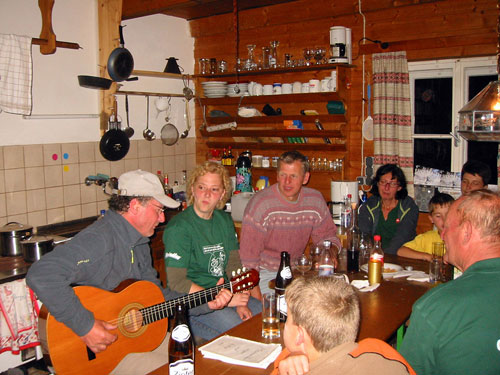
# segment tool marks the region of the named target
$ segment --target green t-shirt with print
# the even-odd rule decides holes
[[[193,206],[189,206],[186,210],[176,215],[168,224],[164,232],[163,239],[165,246],[165,267],[187,268],[187,277],[196,284],[204,288],[214,287],[221,276],[228,281],[225,271],[230,251],[238,250],[239,246],[232,219],[229,214],[221,210],[214,210],[212,218],[208,220],[200,218],[195,212]]]

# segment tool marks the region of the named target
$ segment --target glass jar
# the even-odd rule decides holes
[[[265,155],[262,159],[262,167],[265,168],[269,168],[270,166],[270,158],[266,156]]]
[[[272,167],[276,168],[278,167],[278,163],[279,157],[272,157]]]

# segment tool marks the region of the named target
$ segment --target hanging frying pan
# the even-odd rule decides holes
[[[109,121],[108,131],[104,134],[100,141],[100,151],[103,157],[108,160],[112,161],[116,161],[122,159],[126,155],[128,151],[130,146],[130,142],[129,138],[124,131],[120,129],[120,121],[118,120],[118,116],[114,114],[116,111],[110,116]],[[115,105],[116,107],[116,100]]]
[[[109,89],[112,83],[113,82],[109,79],[104,78],[100,77],[83,75],[79,75],[78,77],[79,85],[82,87],[94,89],[100,89],[105,90]]]
[[[134,66],[134,61],[131,53],[124,47],[124,41],[122,28],[124,27],[120,25],[119,28],[120,42],[120,46],[112,51],[108,59],[107,66],[108,73],[113,81],[120,82],[128,79],[133,70]]]

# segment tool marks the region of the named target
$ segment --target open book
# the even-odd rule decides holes
[[[199,348],[205,358],[216,359],[228,363],[265,369],[274,361],[281,351],[281,344],[267,344],[244,339],[227,335],[225,335]]]

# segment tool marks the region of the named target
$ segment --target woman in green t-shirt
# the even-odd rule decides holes
[[[188,208],[174,217],[168,224],[164,232],[163,239],[165,246],[165,264],[169,288],[178,292],[191,293],[215,286],[222,277],[226,283],[231,271],[241,268],[241,264],[238,251],[239,245],[231,216],[222,210],[232,191],[231,183],[227,170],[222,166],[213,162],[206,162],[195,169],[191,174],[186,189],[188,201]],[[249,296],[249,292],[235,294],[226,308],[203,315],[190,317],[190,324],[194,335],[209,340],[246,320],[261,310],[261,302]]]

